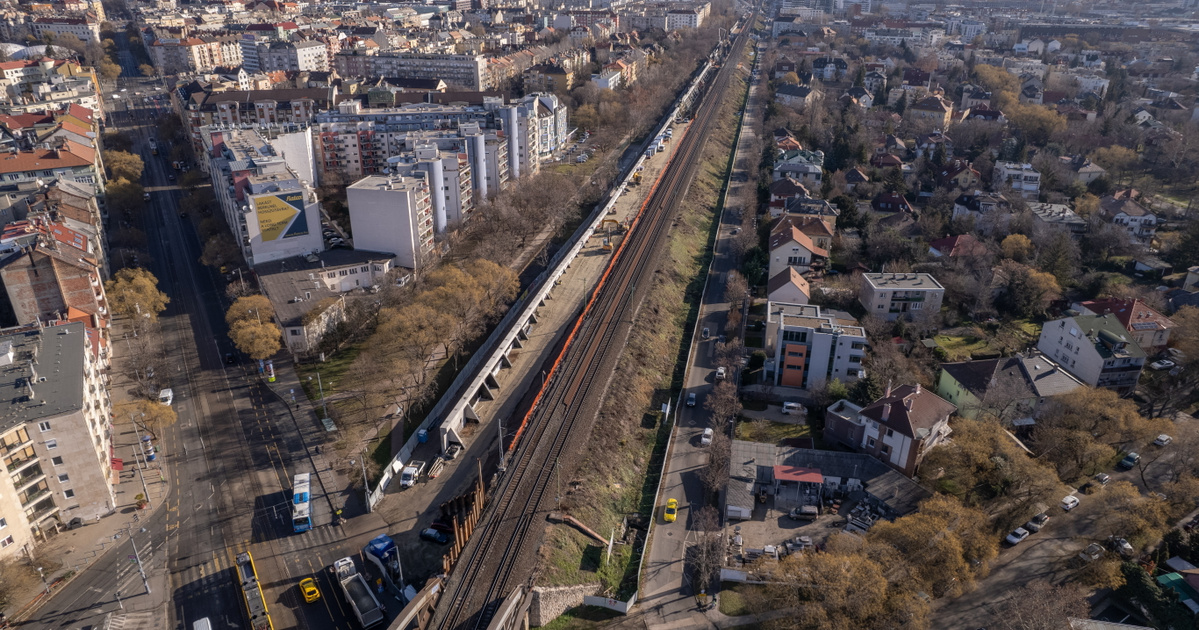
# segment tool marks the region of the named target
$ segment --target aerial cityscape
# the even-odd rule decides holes
[[[1199,1],[622,0],[365,2],[268,0],[50,0],[0,3],[0,385],[0,459],[0,628],[87,630],[765,629],[1176,630],[1199,627],[1199,204]]]

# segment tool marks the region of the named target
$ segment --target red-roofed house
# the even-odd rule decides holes
[[[774,276],[768,279],[767,288],[767,297],[772,302],[795,304],[808,304],[810,299],[810,286],[808,282],[795,267],[788,266]]]
[[[828,258],[828,250],[816,245],[812,238],[801,230],[794,222],[785,217],[773,229],[768,246],[770,260],[768,277],[773,278],[790,266],[802,273],[808,271],[813,264]]]
[[[64,139],[58,139],[52,148],[36,148],[30,151],[12,151],[0,154],[0,180],[9,183],[40,180],[49,181],[59,179],[89,186],[98,194],[104,191],[103,171],[98,151],[92,148]]]
[[[950,236],[930,242],[929,253],[935,257],[948,257],[952,258],[985,255],[988,251],[986,246],[970,234]]]
[[[0,240],[7,244],[15,240],[20,248],[0,260],[0,280],[11,304],[15,320],[4,325],[30,324],[39,321],[49,321],[71,316],[81,320],[80,313],[85,314],[89,326],[106,329],[109,318],[100,262],[90,251],[87,236],[52,222],[33,220],[7,225]]]
[[[880,193],[871,202],[872,209],[877,212],[894,212],[913,213],[914,210],[910,203],[901,195],[895,191]]]
[[[1133,299],[1106,298],[1075,303],[1071,306],[1085,315],[1102,315],[1113,314],[1142,350],[1151,355],[1161,351],[1167,347],[1171,329],[1175,326],[1174,322],[1139,300]]]
[[[899,386],[893,390],[889,388],[882,398],[860,409],[847,401],[836,402],[826,413],[825,438],[837,441],[859,452],[870,454],[908,477],[915,475],[923,458],[928,450],[944,441],[950,433],[949,418],[957,407],[917,384]]]

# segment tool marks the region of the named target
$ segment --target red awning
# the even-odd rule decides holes
[[[781,465],[774,466],[774,478],[779,481],[799,482],[821,484],[823,483],[823,477],[819,469]]]
[[[115,458],[111,458],[111,469],[118,471],[123,471],[123,461],[121,458],[117,458],[113,457]]]

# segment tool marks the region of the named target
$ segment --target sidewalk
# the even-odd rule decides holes
[[[40,566],[56,566],[44,576],[51,587],[51,595],[55,594],[111,549],[127,543],[126,531],[139,527],[161,509],[169,493],[170,483],[160,462],[149,462],[149,468],[140,471],[137,431],[129,419],[113,418],[113,456],[123,461],[124,469],[118,475],[119,483],[114,485],[115,509],[107,515],[69,531],[64,530],[37,547],[34,553]],[[47,601],[44,584],[35,579],[33,583],[13,590],[10,605],[4,611],[12,621],[28,619]],[[108,388],[114,404],[128,400],[127,390],[133,383],[128,379],[117,379],[115,366],[122,357],[113,341],[113,368],[106,373],[111,377]],[[127,611],[155,609],[165,602],[147,606],[142,597],[126,606]],[[150,505],[147,509],[137,510],[136,496],[147,493]],[[110,331],[110,339],[119,339],[122,331],[119,323],[115,322]],[[142,484],[144,474],[145,491]]]
[[[363,493],[361,489],[353,487],[349,478],[335,469],[332,464],[334,452],[331,446],[326,444],[336,436],[336,432],[327,433],[315,410],[315,405],[308,397],[300,383],[299,376],[290,358],[273,360],[276,377],[275,383],[270,383],[263,376],[263,382],[287,407],[298,428],[299,435],[308,455],[315,467],[317,479],[321,488],[321,493],[328,501],[330,514],[335,514],[338,509],[342,509],[344,517],[348,518],[366,513]],[[362,452],[361,448],[353,452]]]

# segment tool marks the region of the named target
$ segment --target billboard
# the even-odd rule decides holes
[[[253,197],[259,230],[263,241],[268,242],[288,238],[307,235],[309,231],[304,205],[305,201],[303,191],[290,191]]]

